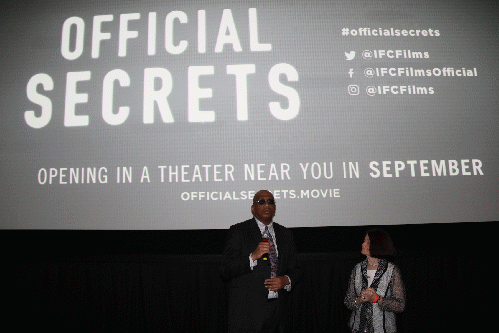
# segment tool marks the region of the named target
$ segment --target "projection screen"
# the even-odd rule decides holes
[[[260,189],[272,190],[278,204],[275,220],[289,227],[492,221],[499,220],[498,7],[496,1],[343,1],[216,1],[68,1],[12,1],[1,9],[1,94],[0,228],[5,229],[219,229],[251,217],[252,196]]]

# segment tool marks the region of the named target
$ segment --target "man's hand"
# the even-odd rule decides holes
[[[284,276],[279,276],[279,277],[267,279],[264,282],[266,288],[270,291],[277,291],[283,288],[288,284],[289,284],[289,280],[288,277]]]
[[[265,253],[270,254],[270,246],[274,244],[270,242],[260,242],[257,247],[253,252],[251,255],[252,260],[254,261],[260,259]]]

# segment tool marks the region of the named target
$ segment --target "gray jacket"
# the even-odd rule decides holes
[[[350,319],[349,326],[352,332],[367,332],[371,333],[386,332],[396,332],[396,324],[395,313],[404,311],[405,304],[405,290],[398,267],[386,260],[380,260],[378,267],[373,280],[370,286],[368,286],[367,273],[367,259],[356,265],[352,272],[346,296],[344,302],[347,307],[353,311]],[[368,302],[357,305],[355,302],[361,291],[369,287],[374,288],[380,297],[384,297],[382,304]]]

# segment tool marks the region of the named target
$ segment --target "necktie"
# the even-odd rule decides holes
[[[277,277],[277,262],[278,260],[275,246],[273,243],[271,247],[270,245],[270,252],[269,257],[271,265],[271,278],[273,278]],[[272,236],[268,228],[268,226],[265,226],[265,230],[264,232],[268,237],[269,242],[274,243],[273,237]]]

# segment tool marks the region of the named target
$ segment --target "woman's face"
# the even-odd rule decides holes
[[[363,255],[370,256],[370,242],[369,237],[367,234],[364,239],[364,241],[362,245],[362,250],[361,252]]]

